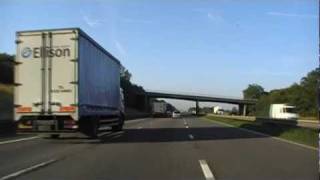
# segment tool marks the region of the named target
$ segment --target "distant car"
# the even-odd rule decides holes
[[[172,118],[179,118],[181,115],[182,114],[178,111],[173,111],[172,114]]]

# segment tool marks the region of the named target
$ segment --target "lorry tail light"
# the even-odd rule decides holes
[[[73,106],[61,106],[60,108],[60,112],[73,112],[77,109]]]
[[[64,123],[64,128],[73,129],[77,129],[78,127],[78,126],[74,120],[65,120]]]
[[[17,113],[23,113],[32,112],[32,108],[30,107],[18,107],[16,110]]]

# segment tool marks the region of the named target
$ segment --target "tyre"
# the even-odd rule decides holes
[[[94,120],[90,121],[90,125],[89,136],[92,138],[96,138],[98,137],[99,129],[99,120],[97,119],[92,119]]]
[[[60,134],[52,134],[51,133],[50,138],[54,139],[58,139],[60,136]]]
[[[119,124],[114,126],[112,126],[112,130],[113,132],[122,131],[124,123],[124,117],[125,116],[121,115],[119,117]]]
[[[119,125],[112,126],[112,131],[115,132],[122,131],[123,127],[123,124],[119,124]]]
[[[99,129],[99,120],[97,119],[85,119],[87,120],[82,120],[80,123],[80,131],[84,134],[92,138],[96,138],[98,137]]]

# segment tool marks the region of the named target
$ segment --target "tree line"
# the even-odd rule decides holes
[[[132,75],[127,69],[123,69],[121,73],[121,82],[120,80],[121,87],[123,90],[125,105],[125,107],[129,107],[134,108],[141,111],[145,111],[147,109],[148,103],[145,98],[145,91],[142,86],[139,86],[131,82],[131,79]]]
[[[286,88],[279,89],[275,89],[268,92],[264,90],[263,86],[256,84],[249,84],[247,88],[243,91],[243,95],[245,99],[257,99],[258,101],[255,107],[249,107],[248,112],[249,110],[249,115],[264,116],[268,116],[270,104],[283,103],[296,106],[297,112],[300,116],[311,117],[317,117],[318,113],[318,91],[319,85],[320,69],[316,68],[310,72],[304,77],[300,81],[299,83],[295,83],[290,86]]]
[[[14,62],[13,64],[14,57],[15,56],[4,53],[0,53],[0,83],[5,84],[13,84],[14,79],[13,81],[14,75],[13,70]]]

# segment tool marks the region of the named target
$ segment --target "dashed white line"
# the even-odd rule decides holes
[[[189,134],[189,137],[192,141],[194,138],[195,137],[191,134]]]
[[[208,165],[206,161],[204,160],[199,160],[200,165],[202,169],[204,175],[206,179],[207,180],[215,180],[215,178]]]
[[[39,136],[32,136],[34,137],[23,138],[11,140],[0,142],[0,145],[6,144],[19,142],[24,141],[35,139],[40,138]]]
[[[58,160],[56,159],[51,159],[51,160],[37,164],[33,166],[26,168],[10,174],[2,177],[1,176],[0,180],[6,180],[10,179],[15,178],[21,175],[29,172],[39,168],[43,167],[52,163]]]
[[[188,124],[186,127],[187,128],[189,128]]]

